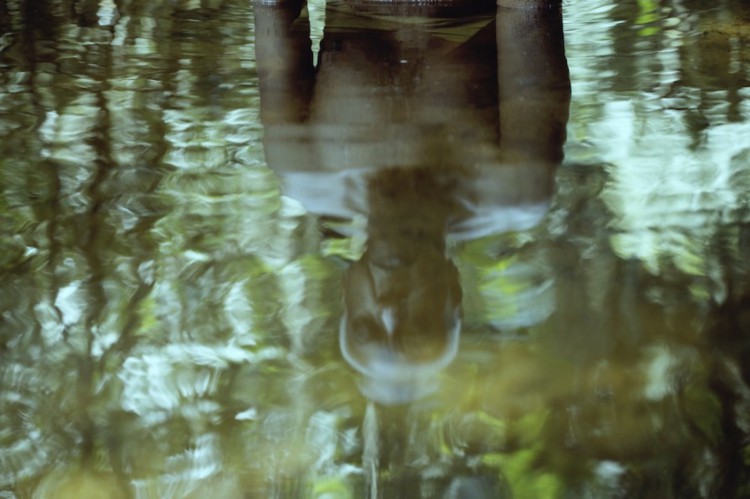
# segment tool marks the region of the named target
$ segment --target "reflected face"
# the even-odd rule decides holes
[[[386,267],[373,263],[369,251],[349,269],[345,277],[345,315],[341,322],[340,343],[342,352],[346,360],[365,377],[363,391],[376,401],[387,404],[408,402],[435,389],[434,376],[451,362],[457,351],[460,326],[460,291],[457,271],[453,263],[437,250],[424,250],[408,265]]]

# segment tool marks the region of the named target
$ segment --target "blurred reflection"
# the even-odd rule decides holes
[[[559,41],[559,21],[488,11],[377,8],[329,4],[327,37],[316,71],[302,7],[258,8],[266,148],[289,193],[321,215],[323,231],[288,197],[279,198],[277,177],[264,162],[255,53],[254,6],[243,0],[0,0],[0,303],[0,498],[268,498],[381,497],[435,498],[464,497],[745,497],[750,489],[750,196],[750,83],[750,5],[745,0],[640,2],[565,2],[565,44],[574,88],[564,166],[556,171],[554,203],[538,228],[502,233],[534,225],[544,211],[562,130],[540,88],[561,89],[561,122],[567,105],[566,78],[556,87],[544,71],[566,73],[550,61],[564,60],[533,36]],[[363,373],[355,375],[334,346],[342,319],[341,275],[346,283],[345,352]],[[319,39],[321,15],[312,2],[310,38]],[[435,390],[434,377],[441,381],[439,393],[414,404],[396,404]],[[390,407],[367,401],[357,386],[363,375],[365,391]]]
[[[436,390],[436,375],[452,361],[458,349],[461,319],[461,293],[457,270],[449,255],[449,244],[501,233],[531,229],[543,218],[551,197],[554,171],[561,158],[570,94],[559,8],[546,11],[494,8],[494,3],[451,9],[449,19],[437,6],[407,13],[414,17],[402,17],[405,8],[384,7],[380,2],[357,4],[329,2],[317,67],[313,63],[308,24],[300,1],[279,6],[255,5],[256,48],[261,97],[261,116],[265,129],[264,148],[269,165],[282,177],[285,193],[318,215],[349,219],[361,214],[367,217],[367,246],[360,258],[349,267],[344,279],[344,314],[339,335],[341,351],[347,362],[363,376],[362,389],[366,397],[383,404],[409,403]]]

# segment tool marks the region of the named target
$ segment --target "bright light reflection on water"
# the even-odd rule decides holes
[[[741,2],[564,0],[562,17],[501,9],[384,8],[382,2],[336,0],[308,4],[203,0],[166,1],[0,1],[0,417],[0,498],[370,498],[744,497],[750,492],[750,266],[750,9]]]

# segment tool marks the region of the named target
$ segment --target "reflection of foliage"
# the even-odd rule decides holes
[[[483,457],[484,463],[498,467],[512,489],[514,498],[551,498],[560,497],[564,490],[561,476],[552,471],[539,470],[536,463],[545,451],[542,438],[542,431],[548,416],[542,412],[526,416],[515,422],[510,431],[519,437],[519,450],[502,454],[488,454]]]

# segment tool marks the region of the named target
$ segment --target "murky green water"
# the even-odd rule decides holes
[[[387,9],[377,2],[332,1],[276,7],[244,1],[0,0],[0,498],[750,498],[750,10],[745,2],[567,0],[561,16],[500,9]]]

